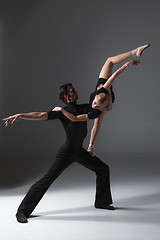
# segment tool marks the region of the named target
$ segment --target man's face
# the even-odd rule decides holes
[[[68,96],[67,94],[66,97],[67,102],[76,102],[78,99],[78,95],[76,90],[72,87],[70,87],[69,90]]]

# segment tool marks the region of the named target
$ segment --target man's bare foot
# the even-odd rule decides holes
[[[142,46],[141,46],[137,48],[134,50],[133,49],[134,55],[136,55],[138,57],[142,55],[143,51],[149,47],[150,45],[151,44],[147,44]]]

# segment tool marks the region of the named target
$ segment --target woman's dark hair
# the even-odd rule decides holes
[[[68,84],[63,85],[58,88],[58,95],[59,99],[63,101],[65,104],[67,101],[64,97],[64,95],[68,95],[69,93],[70,87],[72,87],[72,84],[70,83],[66,83]]]

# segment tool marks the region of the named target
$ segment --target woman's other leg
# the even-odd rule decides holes
[[[100,73],[99,78],[103,78],[108,79],[112,74],[112,72],[114,64],[118,64],[126,60],[131,57],[136,55],[137,56],[141,56],[144,50],[148,48],[150,45],[148,44],[146,45],[144,45],[137,48],[128,52],[124,53],[114,56],[108,58],[102,68]]]

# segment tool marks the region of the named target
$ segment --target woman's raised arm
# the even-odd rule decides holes
[[[140,60],[132,60],[130,61],[125,63],[125,64],[112,74],[103,86],[107,91],[111,86],[116,78],[129,66],[137,66],[140,62]]]

